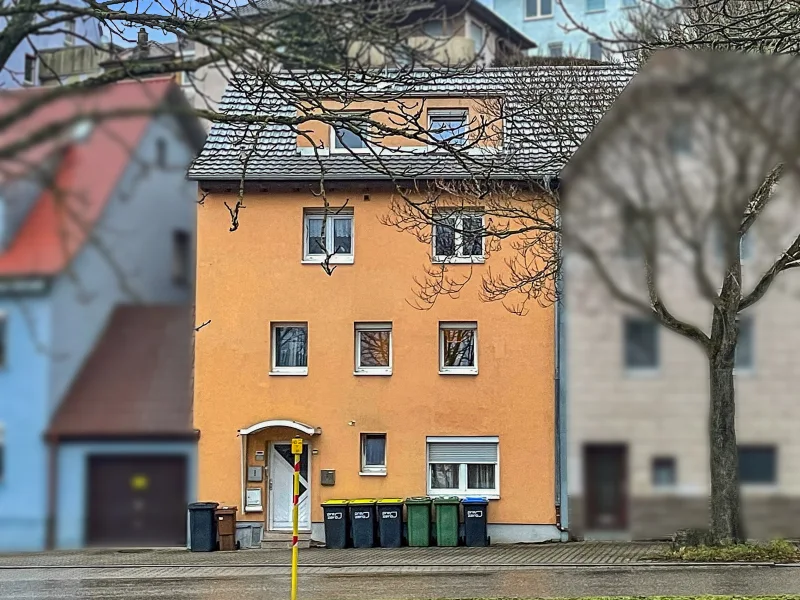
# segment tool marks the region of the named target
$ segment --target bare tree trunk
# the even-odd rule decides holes
[[[744,534],[741,519],[741,507],[739,490],[738,455],[735,426],[734,360],[738,329],[734,316],[730,319],[716,311],[712,331],[723,338],[717,344],[711,343],[717,350],[709,356],[710,376],[710,398],[709,421],[711,492],[711,541],[715,544],[726,544],[744,541]]]

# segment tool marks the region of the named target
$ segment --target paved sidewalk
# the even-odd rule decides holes
[[[517,545],[499,545],[486,548],[441,548],[359,549],[333,550],[314,548],[300,550],[300,562],[304,567],[486,567],[619,565],[640,563],[666,547],[665,543],[572,542],[564,543]],[[0,555],[0,568],[87,567],[140,567],[144,566],[175,567],[205,566],[210,567],[261,567],[290,565],[290,550],[242,550],[235,552],[194,553],[183,549],[157,549],[153,550],[86,550]]]

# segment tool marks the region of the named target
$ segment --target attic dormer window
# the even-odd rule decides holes
[[[428,116],[428,132],[431,138],[436,142],[457,146],[465,145],[467,139],[466,133],[467,125],[467,110],[454,110],[440,111],[436,111],[429,111]]]
[[[363,122],[358,120],[358,115],[349,114],[347,121],[340,124],[335,124],[331,127],[332,133],[331,147],[334,152],[362,152],[368,150],[368,123]]]

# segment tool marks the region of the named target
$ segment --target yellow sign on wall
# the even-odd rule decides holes
[[[130,483],[131,488],[136,491],[142,491],[146,490],[149,486],[149,479],[147,475],[141,474],[136,474],[131,478]]]
[[[292,454],[297,455],[302,454],[303,448],[303,440],[300,438],[293,438],[292,441]]]

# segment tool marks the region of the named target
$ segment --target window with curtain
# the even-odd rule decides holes
[[[386,474],[386,434],[361,434],[361,452],[362,458],[361,473],[374,473]]]
[[[477,373],[477,323],[452,323],[442,322],[440,326],[440,373]]]
[[[375,374],[386,375],[391,374],[392,364],[392,323],[355,323],[356,339],[356,374]]]
[[[319,209],[305,209],[304,214],[304,255],[303,260],[307,262],[320,262],[329,256],[332,263],[353,263],[353,211],[349,210],[331,208],[326,212]]]
[[[273,352],[273,359],[272,372],[278,374],[307,374],[307,348],[308,344],[307,329],[307,324],[302,324],[274,324],[272,328]]]
[[[436,438],[428,437],[427,442],[427,454],[429,475],[428,490],[429,495],[477,495],[495,497],[499,495],[498,467],[498,439],[494,437],[481,438],[473,437],[445,438]]]

